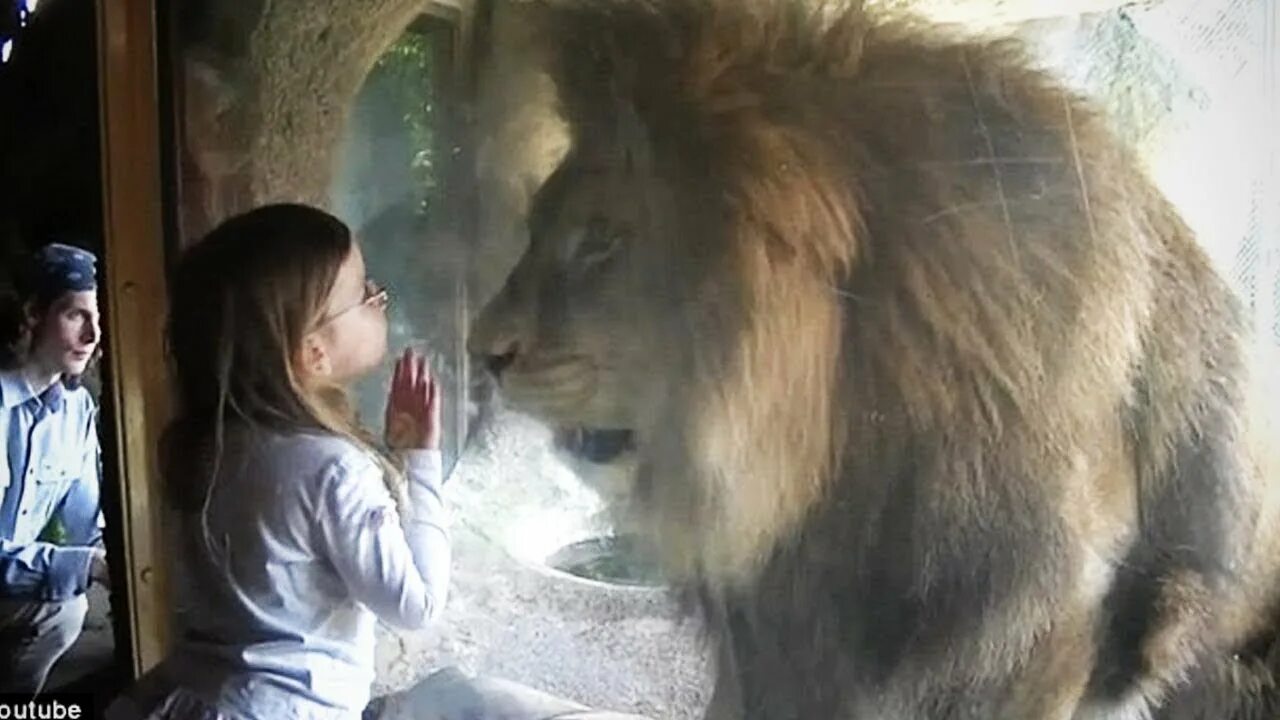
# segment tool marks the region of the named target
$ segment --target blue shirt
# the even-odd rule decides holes
[[[99,459],[95,403],[85,388],[68,388],[60,380],[38,396],[18,371],[0,371],[0,438],[5,448],[0,454],[0,597],[61,602],[85,591],[89,583],[89,564],[101,534]],[[60,518],[67,532],[66,546],[37,541],[38,535],[54,516]]]

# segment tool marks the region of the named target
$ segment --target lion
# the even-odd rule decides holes
[[[917,21],[877,19],[856,6],[756,0],[543,0],[557,55],[551,71],[574,144],[536,194],[528,215],[529,245],[499,293],[481,310],[468,340],[512,406],[540,418],[596,463],[623,457],[635,465],[633,522],[653,541],[674,584],[696,590],[718,650],[717,682],[707,717],[773,720],[841,718],[983,720],[1273,717],[1278,509],[1275,470],[1264,472],[1261,455],[1277,438],[1253,420],[1262,405],[1245,314],[1184,223],[1089,102],[1034,67],[1015,43],[973,40]]]

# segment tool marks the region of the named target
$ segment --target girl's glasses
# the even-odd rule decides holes
[[[389,303],[389,293],[387,289],[368,278],[365,283],[364,292],[360,301],[333,313],[325,317],[317,326],[322,326],[335,319],[357,308],[366,306],[381,309],[386,307]]]

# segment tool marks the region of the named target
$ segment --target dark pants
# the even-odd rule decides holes
[[[87,597],[83,594],[66,601],[56,602],[0,599],[0,693],[36,694],[41,691],[54,664],[74,643],[81,633],[88,607]]]

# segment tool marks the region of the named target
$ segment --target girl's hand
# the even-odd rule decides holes
[[[410,349],[406,349],[396,363],[392,378],[386,409],[385,421],[386,443],[392,450],[439,449],[441,432],[441,402],[439,385],[432,376],[425,357]]]

